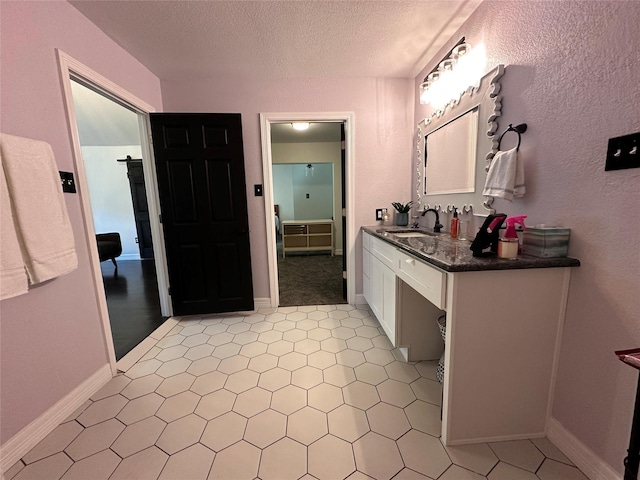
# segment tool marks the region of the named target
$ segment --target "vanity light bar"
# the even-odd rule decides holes
[[[462,37],[448,52],[425,77],[422,83],[427,82],[427,81],[430,75],[434,73],[434,72],[438,72],[440,66],[442,62],[451,58],[453,53],[456,48],[465,43],[466,39],[465,37]]]

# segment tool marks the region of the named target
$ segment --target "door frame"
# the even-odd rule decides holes
[[[356,304],[355,283],[355,240],[356,236],[354,216],[355,194],[355,112],[290,112],[288,113],[260,113],[261,139],[262,148],[265,213],[270,294],[270,301],[272,309],[279,305],[279,293],[277,263],[277,251],[273,216],[274,208],[272,167],[271,132],[271,124],[276,123],[303,122],[322,123],[343,123],[345,128],[345,176],[342,180],[345,184],[346,226],[346,243],[343,247],[343,255],[347,255],[347,303],[352,305]]]
[[[163,316],[172,316],[171,300],[168,291],[168,276],[164,238],[159,218],[160,211],[157,181],[150,134],[149,113],[157,110],[153,107],[121,87],[60,50],[56,49],[59,71],[67,117],[74,163],[76,170],[76,182],[78,189],[86,243],[89,254],[89,260],[99,317],[102,324],[109,361],[113,375],[117,374],[115,352],[104,286],[97,249],[95,245],[95,231],[89,194],[87,178],[83,160],[71,87],[71,78],[76,77],[94,86],[109,98],[135,111],[138,115],[138,120],[143,161],[143,167],[150,218],[161,312]]]

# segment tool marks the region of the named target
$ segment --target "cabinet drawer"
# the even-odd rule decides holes
[[[372,237],[370,240],[370,250],[372,254],[376,257],[385,265],[395,271],[397,267],[396,268],[397,251],[395,247],[390,244],[376,238]]]
[[[309,236],[309,247],[326,247],[331,248],[332,244],[332,237],[329,233],[329,235],[319,235]]]
[[[307,225],[297,224],[287,224],[283,225],[283,234],[286,235],[306,235],[307,231]]]
[[[331,234],[332,232],[332,224],[324,223],[326,224],[310,224],[306,227],[308,227],[308,233],[311,234]]]
[[[400,278],[437,307],[441,309],[445,309],[446,299],[446,273],[428,265],[413,257],[408,255],[403,252],[398,251],[397,254],[399,258],[399,266],[397,274]]]

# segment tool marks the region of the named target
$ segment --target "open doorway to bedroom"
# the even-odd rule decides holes
[[[264,190],[272,193],[274,212],[274,224],[269,227],[275,231],[275,267],[277,272],[278,306],[298,306],[347,303],[346,272],[344,208],[345,204],[345,181],[344,122],[280,122],[271,124],[269,142],[271,164],[270,171],[271,184]]]
[[[90,84],[72,76],[70,83],[82,156],[91,204],[91,211],[96,234],[96,241],[107,305],[116,360],[123,357],[166,320],[161,310],[151,233],[151,228],[144,177],[139,126],[139,113],[129,109],[102,94]]]
[[[291,159],[304,158],[311,162],[310,153],[306,145],[283,150],[284,144],[272,143],[274,164],[272,165],[278,263],[278,284],[280,295],[280,306],[292,306],[346,303],[342,286],[343,257],[341,225],[336,219],[335,204],[341,205],[341,198],[335,199],[335,192],[340,193],[340,174],[336,175],[334,163],[279,163],[289,154]]]

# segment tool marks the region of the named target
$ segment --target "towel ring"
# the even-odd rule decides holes
[[[527,131],[527,124],[523,123],[514,127],[511,123],[509,126],[500,136],[498,140],[498,151],[500,151],[500,145],[502,139],[506,133],[512,131],[518,133],[518,143],[516,149],[518,152],[521,142],[521,134]]]

